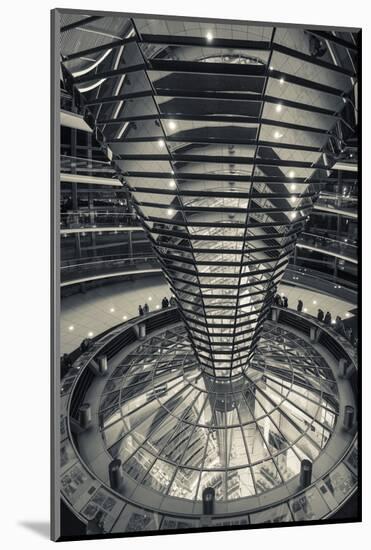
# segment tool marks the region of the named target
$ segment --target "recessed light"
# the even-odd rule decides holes
[[[150,301],[152,301],[152,296],[149,296],[148,299]]]
[[[163,139],[159,139],[158,141],[158,145],[160,148],[164,148],[165,144],[165,141]]]
[[[291,215],[291,219],[295,219],[297,215],[297,212],[293,211],[290,215]]]
[[[277,104],[276,107],[276,112],[278,112],[278,113],[282,111],[282,104]]]
[[[156,309],[160,309],[160,305],[158,303],[156,306]]]
[[[168,124],[170,130],[175,130],[177,126],[175,122],[176,121],[170,120]]]
[[[303,308],[305,309],[302,311],[307,312],[308,311],[307,308]]]
[[[93,332],[90,331],[88,334],[88,337],[93,337],[94,333],[93,335]]]
[[[290,191],[295,191],[296,187],[296,184],[290,184]]]
[[[313,304],[316,305],[317,303],[317,301],[315,300],[313,300]]]
[[[269,70],[272,71],[274,70],[274,67],[271,65],[270,64]]]
[[[127,316],[125,314],[122,318],[123,320],[127,320]]]
[[[169,187],[171,188],[175,188],[176,186],[176,184],[174,180],[173,179],[169,181]]]
[[[74,329],[74,325],[70,325],[69,327],[69,331],[73,331]]]
[[[285,80],[282,76],[279,81],[281,85],[283,85],[285,81]]]
[[[290,178],[294,178],[295,176],[295,172],[292,170],[290,170],[288,174],[289,179]]]
[[[209,42],[213,40],[213,34],[209,31],[208,33],[207,31],[206,38],[208,42],[209,40]]]
[[[279,131],[275,131],[273,135],[275,139],[279,139],[283,136],[282,135]]]
[[[115,308],[113,307],[111,307],[110,310],[111,313],[115,312]]]
[[[336,324],[336,320],[333,319],[331,322],[331,324]]]
[[[348,312],[346,312],[345,315],[348,319],[350,317],[350,313]]]
[[[289,199],[291,203],[291,204],[295,205],[297,203],[298,199],[298,197],[294,196],[293,196]]]
[[[167,212],[168,216],[173,216],[175,213],[176,212],[172,209],[168,209]]]

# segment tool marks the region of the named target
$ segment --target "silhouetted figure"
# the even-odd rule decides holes
[[[336,317],[335,326],[335,330],[340,333],[344,332],[343,331],[343,322],[340,316],[338,314]]]
[[[274,303],[277,307],[279,305],[279,301],[280,297],[278,293],[277,292],[274,296]]]
[[[170,306],[176,306],[176,300],[174,296],[171,296],[170,301]]]
[[[324,313],[322,309],[318,309],[317,319],[322,322],[323,322],[324,318]]]
[[[288,308],[288,298],[285,296],[283,296],[282,299],[282,303],[284,308]]]
[[[149,312],[149,307],[147,303],[145,303],[143,307],[143,310],[144,314],[148,314]]]
[[[297,307],[297,311],[299,312],[302,312],[303,306],[303,302],[300,298],[298,301]]]
[[[164,309],[168,307],[169,306],[169,302],[167,298],[168,297],[164,297],[162,300],[162,309]]]
[[[331,323],[332,317],[331,318],[331,314],[328,310],[324,318],[324,323],[328,325],[332,324]]]
[[[144,315],[144,311],[142,305],[139,305],[138,310],[140,316],[143,316]]]
[[[87,351],[90,347],[92,343],[92,340],[89,338],[85,338],[82,342],[80,346],[80,350],[83,352]]]
[[[353,332],[351,327],[348,327],[346,330],[346,337],[349,341],[349,342],[353,343]]]

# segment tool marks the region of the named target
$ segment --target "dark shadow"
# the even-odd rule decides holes
[[[45,538],[49,539],[50,537],[50,523],[45,521],[46,522],[40,521],[22,521],[18,522],[19,525],[36,533],[43,538]]]

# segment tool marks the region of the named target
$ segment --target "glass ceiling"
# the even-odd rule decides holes
[[[162,494],[190,500],[201,500],[204,487],[214,487],[217,500],[226,501],[261,494],[284,484],[299,474],[301,459],[315,461],[332,435],[338,414],[338,400],[337,387],[330,369],[315,349],[299,337],[272,323],[266,323],[255,356],[245,377],[239,381],[222,381],[212,378],[201,372],[184,329],[169,329],[139,345],[116,369],[106,384],[99,410],[102,437],[109,453],[122,461],[124,471],[137,482]]]

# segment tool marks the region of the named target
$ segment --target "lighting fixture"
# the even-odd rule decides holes
[[[161,149],[162,148],[165,146],[165,141],[163,139],[159,139],[158,141],[158,145]]]
[[[177,126],[175,122],[176,121],[170,120],[168,124],[170,130],[175,130]]]
[[[206,38],[208,42],[209,40],[209,42],[213,40],[213,34],[209,31],[208,33],[207,31]]]
[[[282,111],[282,104],[277,104],[276,107],[276,112],[278,112],[278,113]]]
[[[115,312],[115,308],[113,307],[111,307],[110,310],[111,313]]]
[[[289,179],[290,178],[294,178],[295,176],[295,172],[292,170],[290,170],[288,174]]]
[[[69,327],[69,331],[73,331],[74,329],[74,325],[70,325]]]
[[[94,333],[93,335],[93,332],[90,331],[88,334],[88,337],[93,337]]]
[[[176,184],[174,180],[170,180],[169,183],[169,187],[171,188],[175,188],[176,186]]]
[[[282,76],[279,81],[281,85],[283,85],[285,81],[285,80]]]
[[[176,212],[172,209],[168,209],[167,212],[168,216],[173,216],[175,213]]]

